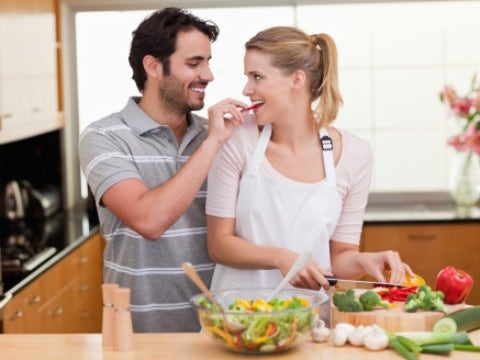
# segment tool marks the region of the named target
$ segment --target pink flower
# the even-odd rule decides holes
[[[447,85],[446,84],[443,88],[441,93],[440,94],[440,100],[443,102],[447,102],[452,108],[452,104],[453,104],[456,97],[455,91],[453,90],[451,86]]]
[[[465,137],[466,147],[480,156],[480,130],[478,129],[477,128],[476,124],[472,122],[467,129],[465,133]]]
[[[476,97],[476,110],[479,114],[480,112],[480,90],[478,90]]]
[[[454,147],[458,151],[472,151],[476,153],[476,154],[480,156],[480,130],[477,129],[476,124],[472,122],[469,125],[466,132],[460,134],[453,137],[448,140],[447,144]]]
[[[476,106],[476,99],[468,98],[456,98],[450,105],[454,114],[457,116],[464,117],[468,118],[470,114],[470,110]]]

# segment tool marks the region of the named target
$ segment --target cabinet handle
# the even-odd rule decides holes
[[[64,311],[62,307],[59,307],[55,308],[51,314],[52,317],[58,316],[62,315]]]
[[[2,130],[2,121],[3,119],[7,119],[12,117],[12,114],[11,113],[8,113],[4,114],[0,114],[0,130]]]
[[[409,235],[408,236],[408,240],[433,240],[437,239],[437,235],[435,234],[411,234]]]
[[[9,319],[10,320],[15,320],[20,318],[23,317],[23,312],[21,310],[17,310]]]
[[[79,287],[79,292],[84,292],[88,290],[89,289],[89,285],[87,284],[81,284]]]
[[[80,319],[88,319],[90,316],[90,312],[86,310],[82,310],[84,311],[81,311],[80,315]]]
[[[79,258],[78,264],[81,265],[88,263],[88,256],[83,256]]]
[[[39,107],[34,107],[31,109],[33,113],[37,113],[41,111],[41,108]]]
[[[35,295],[35,296],[31,298],[28,302],[28,304],[32,305],[40,302],[41,300],[41,296],[39,295]]]

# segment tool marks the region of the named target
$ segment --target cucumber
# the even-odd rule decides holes
[[[475,306],[466,308],[444,316],[437,321],[434,326],[443,326],[441,324],[437,325],[437,323],[446,321],[442,319],[448,318],[452,319],[456,322],[458,332],[463,331],[467,331],[467,332],[475,330],[480,328],[480,306]]]
[[[446,316],[439,319],[439,320],[434,323],[432,331],[434,332],[453,333],[457,332],[457,324],[456,322],[453,318]]]

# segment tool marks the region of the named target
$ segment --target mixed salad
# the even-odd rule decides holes
[[[196,304],[207,311],[200,311],[200,320],[204,328],[218,339],[230,350],[245,352],[267,352],[280,351],[291,347],[299,337],[309,335],[311,323],[314,317],[310,302],[305,298],[295,296],[285,299],[275,298],[268,302],[262,298],[252,299],[246,299],[238,298],[228,306],[228,320],[246,325],[245,329],[237,333],[231,333],[223,325],[223,316],[218,307],[210,302],[204,297],[197,298]]]

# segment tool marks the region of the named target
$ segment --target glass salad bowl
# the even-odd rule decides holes
[[[213,292],[214,299],[223,307],[224,312],[201,293],[189,299],[196,309],[203,331],[225,348],[235,352],[253,354],[274,353],[287,350],[310,338],[311,326],[316,315],[328,320],[328,295],[323,292],[300,289],[285,289],[279,292],[275,298],[268,302],[266,300],[275,288],[263,288],[261,289],[236,289]],[[228,326],[233,324],[238,326]]]

